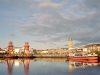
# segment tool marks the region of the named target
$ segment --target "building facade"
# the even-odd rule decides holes
[[[97,50],[100,51],[100,44],[90,44],[83,47],[86,48],[87,48],[88,52],[89,51]]]

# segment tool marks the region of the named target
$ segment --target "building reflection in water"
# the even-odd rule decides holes
[[[67,59],[65,58],[35,58],[35,60],[40,60],[52,62],[66,62]]]
[[[19,60],[14,60],[14,65],[15,67],[19,67]]]

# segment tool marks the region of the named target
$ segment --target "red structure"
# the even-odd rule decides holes
[[[7,53],[10,54],[14,54],[14,52],[13,47],[14,49],[13,42],[11,40],[8,45],[8,49]]]
[[[24,49],[24,51],[26,55],[30,55],[29,47],[30,47],[28,42],[25,42]]]

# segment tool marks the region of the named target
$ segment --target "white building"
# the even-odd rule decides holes
[[[6,51],[1,49],[0,52],[1,53],[5,53]]]

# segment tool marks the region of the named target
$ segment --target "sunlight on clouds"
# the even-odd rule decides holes
[[[61,4],[53,3],[48,2],[44,2],[39,5],[40,8],[49,7],[56,7],[54,8],[61,6]]]

